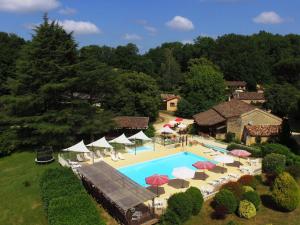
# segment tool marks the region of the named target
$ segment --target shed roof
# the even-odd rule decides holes
[[[175,98],[180,99],[180,96],[173,94],[161,94],[161,99],[164,101],[169,101],[175,99]]]
[[[134,129],[148,129],[149,117],[144,117],[126,116],[117,116],[119,117],[115,117],[114,120],[116,122],[117,128]]]
[[[221,103],[213,107],[214,110],[216,111],[226,119],[232,117],[239,116],[242,114],[252,110],[256,108],[255,106],[251,105],[239,100],[232,100],[230,101]]]
[[[92,164],[94,165],[85,165],[78,169],[79,174],[94,185],[106,198],[118,206],[122,210],[125,212],[129,209],[134,207],[147,201],[155,198],[157,196],[155,194],[145,188],[141,186],[106,163],[102,161]]]

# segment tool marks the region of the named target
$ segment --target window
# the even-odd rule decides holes
[[[170,107],[176,107],[176,104],[173,102],[171,102],[170,105]]]

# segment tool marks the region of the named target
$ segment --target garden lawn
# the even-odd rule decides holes
[[[225,219],[217,219],[213,216],[214,210],[210,205],[212,201],[206,201],[199,215],[193,217],[184,225],[197,225],[201,224],[210,225],[225,225],[231,220],[239,223],[239,225],[264,225],[268,224],[277,225],[300,225],[300,205],[295,211],[288,213],[280,212],[272,209],[272,205],[268,196],[269,192],[269,187],[260,184],[257,188],[259,194],[262,194],[262,204],[260,208],[255,217],[249,220],[240,218],[235,214],[228,215]]]
[[[44,171],[49,168],[53,168],[59,166],[57,162],[46,165],[36,165],[34,161],[35,153],[23,152],[21,153],[15,153],[11,155],[0,159],[0,225],[47,225],[47,219],[41,202],[39,183],[39,178]],[[107,225],[113,225],[118,224],[97,204],[100,215],[107,223]]]

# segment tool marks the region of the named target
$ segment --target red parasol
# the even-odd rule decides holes
[[[145,178],[146,184],[148,184],[152,186],[156,186],[157,188],[157,196],[158,194],[158,186],[164,185],[164,184],[168,183],[169,179],[167,175],[163,175],[155,174],[149,177]]]
[[[183,120],[183,119],[178,117],[174,120],[177,122],[182,122]]]
[[[247,157],[251,155],[251,153],[247,151],[239,149],[233,149],[235,150],[231,150],[230,153],[232,155],[239,157]]]
[[[207,161],[199,161],[193,164],[193,165],[195,168],[204,170],[209,169],[207,170],[213,169],[216,165],[214,163]]]
[[[172,127],[172,125],[170,124],[164,124],[163,127]]]

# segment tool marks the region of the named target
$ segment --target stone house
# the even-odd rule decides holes
[[[234,100],[235,99],[240,100],[242,101],[249,104],[253,104],[257,105],[262,104],[266,101],[263,92],[236,92],[232,94]]]
[[[177,111],[177,106],[180,99],[180,96],[179,96],[172,94],[161,94],[162,106],[163,109],[168,111],[173,112]]]
[[[247,83],[244,81],[225,81],[226,89],[230,91],[231,93],[236,92],[241,92],[246,91],[246,89]]]
[[[225,139],[226,133],[233,133],[236,139],[246,142],[248,137],[252,140],[247,142],[249,143],[254,139],[249,137],[254,134],[250,132],[249,133],[247,128],[251,126],[270,126],[268,127],[277,126],[281,126],[282,119],[274,115],[263,110],[259,109],[254,106],[239,100],[233,100],[227,102],[221,103],[204,112],[199,113],[193,116],[196,125],[199,133],[203,133],[208,134],[219,139]],[[260,136],[261,140],[267,141],[267,136],[262,136],[266,134],[262,132],[261,137],[258,131],[255,135]],[[268,136],[273,136],[276,134],[272,131],[272,135]],[[278,131],[276,135],[278,135],[279,131]]]

